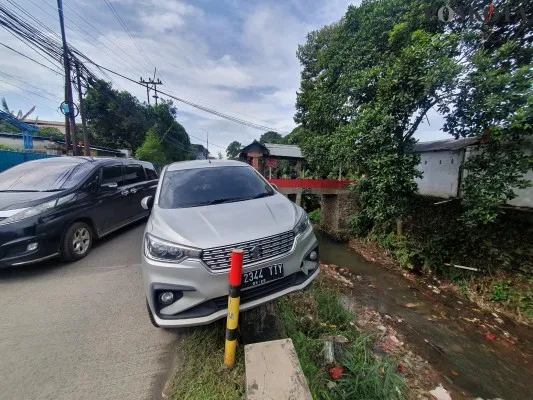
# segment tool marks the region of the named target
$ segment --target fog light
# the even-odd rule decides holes
[[[163,292],[158,295],[160,303],[167,305],[172,303],[174,300],[174,293],[172,292]]]
[[[318,253],[316,251],[312,251],[308,256],[309,260],[314,261],[316,261],[318,258]]]
[[[36,242],[32,242],[34,243],[30,243],[27,245],[27,249],[28,253],[29,251],[33,251],[37,249],[38,247],[38,243]]]

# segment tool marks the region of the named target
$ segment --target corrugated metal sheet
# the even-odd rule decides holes
[[[269,150],[270,156],[280,157],[297,158],[303,158],[301,151],[299,147],[295,145],[286,145],[282,144],[264,143],[265,147]]]
[[[419,142],[415,144],[414,148],[415,152],[443,151],[448,151],[459,150],[479,143],[479,138],[463,138],[461,139],[449,139],[436,141],[426,142]]]
[[[0,150],[0,172],[27,161],[39,159],[53,157],[57,157],[53,155],[42,154],[38,153],[30,153],[24,152],[8,151]]]

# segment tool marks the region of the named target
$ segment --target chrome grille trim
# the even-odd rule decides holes
[[[243,261],[244,266],[288,253],[292,249],[295,238],[294,232],[289,231],[283,233],[263,238],[245,242],[224,246],[206,249],[203,250],[201,258],[208,268],[214,271],[218,271],[230,268],[231,250],[238,248],[244,250]],[[251,249],[258,245],[262,246],[262,256],[251,259]]]

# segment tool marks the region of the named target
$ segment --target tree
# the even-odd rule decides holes
[[[223,155],[221,151],[218,151],[218,156],[217,154],[218,158],[219,159],[223,159]]]
[[[516,189],[524,189],[532,185],[523,175],[533,167],[533,155],[523,150],[531,143],[533,133],[533,37],[526,23],[519,18],[508,18],[500,12],[490,21],[480,20],[474,15],[465,15],[463,19],[451,25],[451,30],[460,35],[463,52],[464,76],[458,82],[457,89],[452,100],[453,107],[446,109],[445,131],[456,137],[478,137],[484,144],[469,157],[464,166],[467,173],[461,188],[462,202],[465,207],[463,219],[468,226],[474,226],[494,222],[503,211],[501,206],[516,196]],[[451,6],[458,8],[467,6],[482,9],[487,5],[478,0],[474,2],[456,1]],[[532,15],[533,3],[520,3],[526,15]],[[502,10],[505,4],[496,4],[496,9]]]
[[[233,159],[239,156],[239,154],[242,148],[242,144],[241,143],[237,141],[232,141],[228,146],[226,150],[226,154],[228,159]]]
[[[64,134],[57,128],[53,127],[44,127],[39,129],[39,131],[34,134],[34,136],[38,136],[50,138],[58,140],[64,140],[65,138]]]
[[[158,136],[156,127],[154,126],[147,132],[143,144],[139,147],[135,153],[135,157],[140,160],[149,161],[161,167],[171,162],[171,158],[168,156],[167,149],[163,143],[163,140]]]
[[[136,97],[125,91],[120,92],[112,88],[111,84],[104,81],[96,81],[89,89],[85,98],[85,103],[87,119],[88,124],[93,132],[95,137],[101,145],[114,148],[127,148],[135,150],[142,144],[146,131],[153,125],[148,122],[146,116],[146,110]]]
[[[11,124],[6,121],[0,121],[0,133],[20,133],[20,130]]]
[[[4,111],[10,114],[21,121],[25,119],[35,111],[36,106],[31,107],[30,110],[25,113],[20,110],[16,113],[15,114],[14,110],[10,110],[5,98],[2,98],[1,103],[2,103],[2,107]]]
[[[384,0],[377,2],[363,2],[360,7],[350,6],[344,18],[338,23],[309,34],[305,45],[299,46],[297,54],[303,69],[301,75],[301,86],[297,96],[295,121],[302,126],[301,146],[308,162],[321,174],[329,174],[356,164],[361,175],[355,190],[362,205],[360,216],[366,226],[386,224],[405,215],[409,203],[417,188],[414,178],[420,175],[416,167],[420,158],[413,152],[414,135],[429,110],[445,104],[461,66],[455,58],[458,52],[456,35],[444,34],[442,24],[427,20],[421,10],[427,1]]]
[[[268,131],[261,135],[260,139],[260,143],[264,144],[267,143],[281,143],[283,142],[283,138],[279,133],[272,131]]]

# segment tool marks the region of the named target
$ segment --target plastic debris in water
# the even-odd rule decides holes
[[[447,390],[443,388],[441,384],[439,384],[439,386],[433,390],[432,389],[429,393],[437,400],[452,400],[450,394]]]

